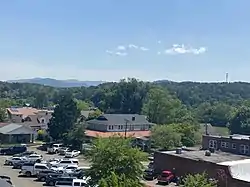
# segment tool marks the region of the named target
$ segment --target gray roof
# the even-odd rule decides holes
[[[125,124],[126,122],[136,124],[152,124],[150,123],[149,123],[145,115],[131,114],[106,114],[99,116],[97,119],[89,120],[88,123],[103,124]],[[134,121],[132,120],[134,117]]]
[[[33,133],[33,130],[30,128],[23,125],[14,123],[10,123],[10,124],[4,126],[0,128],[0,133],[3,134],[25,134],[25,133],[29,134]]]
[[[193,151],[184,151],[183,149],[181,154],[176,154],[176,151],[167,151],[159,152],[163,154],[173,155],[173,156],[186,158],[199,161],[205,161],[215,163],[219,163],[227,161],[234,161],[239,160],[248,159],[249,157],[241,155],[237,155],[235,154],[218,151],[214,152],[216,153],[211,153],[211,156],[205,156],[205,150]]]

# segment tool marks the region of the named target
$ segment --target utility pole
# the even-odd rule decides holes
[[[125,140],[127,137],[127,131],[128,121],[130,120],[124,119],[125,121],[125,130],[124,134]]]

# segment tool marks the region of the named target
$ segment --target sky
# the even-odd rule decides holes
[[[0,1],[0,80],[8,80],[38,77],[46,77],[58,79],[96,80],[117,81],[123,78],[132,77],[149,81],[164,79],[176,81],[200,81],[204,82],[225,81],[225,76],[228,72],[230,81],[250,81],[250,13],[249,8],[250,0],[211,0],[207,1],[193,0],[128,0],[124,1],[112,0],[16,0]]]

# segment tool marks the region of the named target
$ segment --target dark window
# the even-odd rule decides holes
[[[79,182],[74,182],[74,186],[80,186],[81,183]]]

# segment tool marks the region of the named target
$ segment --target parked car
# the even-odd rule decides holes
[[[37,181],[40,181],[45,182],[46,181],[46,177],[53,174],[58,174],[58,172],[53,170],[44,170],[46,171],[42,171],[38,172],[37,177]]]
[[[79,167],[76,165],[68,165],[66,166],[62,166],[55,168],[52,167],[52,169],[58,172],[65,173],[71,173]]]
[[[28,156],[27,159],[29,161],[41,162],[43,160],[43,156],[41,155],[36,154],[32,154]]]
[[[81,151],[74,150],[70,150],[66,152],[65,155],[66,158],[71,158],[79,156],[80,152]]]
[[[50,163],[53,167],[53,165],[56,166],[54,165],[58,166],[62,166],[73,165],[78,165],[79,163],[78,159],[62,159],[64,160],[60,160],[59,162]]]
[[[27,147],[22,145],[18,146],[15,146],[7,148],[3,148],[0,150],[0,154],[5,155],[13,155],[25,152],[26,150],[27,152]]]
[[[157,177],[157,180],[159,184],[167,184],[167,185],[175,180],[176,177],[175,176],[171,171],[165,170]]]
[[[72,181],[68,180],[58,180],[55,185],[55,187],[75,187],[82,186],[82,187],[87,185],[87,180],[85,179],[73,179]]]
[[[73,178],[65,175],[66,174],[58,173],[53,173],[51,174],[46,177],[45,185],[51,186],[55,186],[55,184],[59,179],[63,177],[71,178]]]
[[[25,151],[25,152],[13,155],[16,157],[26,157],[32,154],[36,154],[36,152],[34,151]]]
[[[22,160],[14,163],[13,162],[13,167],[11,168],[16,169],[21,169],[24,164],[26,163],[30,163],[35,164],[35,161]]]
[[[153,180],[158,177],[157,176],[157,175],[154,169],[150,168],[149,168],[145,170],[143,176],[144,179],[149,180]]]
[[[42,145],[37,148],[38,149],[42,151],[47,151],[47,148],[50,147],[51,143],[43,143]]]
[[[69,151],[69,148],[65,147],[61,147],[63,148],[59,148],[58,151],[59,155],[65,155],[66,152]]]
[[[61,144],[55,144],[51,145],[51,146],[47,148],[47,152],[50,154],[58,153],[59,148],[63,147],[63,145]]]
[[[25,157],[9,157],[11,158],[7,158],[5,161],[5,165],[10,165],[11,166],[16,163],[20,161],[25,161],[28,159]]]
[[[59,178],[58,178],[55,184],[56,187],[64,187],[67,186],[65,187],[69,186],[72,187],[72,183],[74,179],[77,179],[74,177],[61,177]]]
[[[51,168],[46,165],[48,164],[40,163],[27,163],[23,164],[23,165],[20,172],[18,173],[21,174],[22,174],[28,177],[34,176],[38,174],[41,171],[51,170],[49,169]]]

